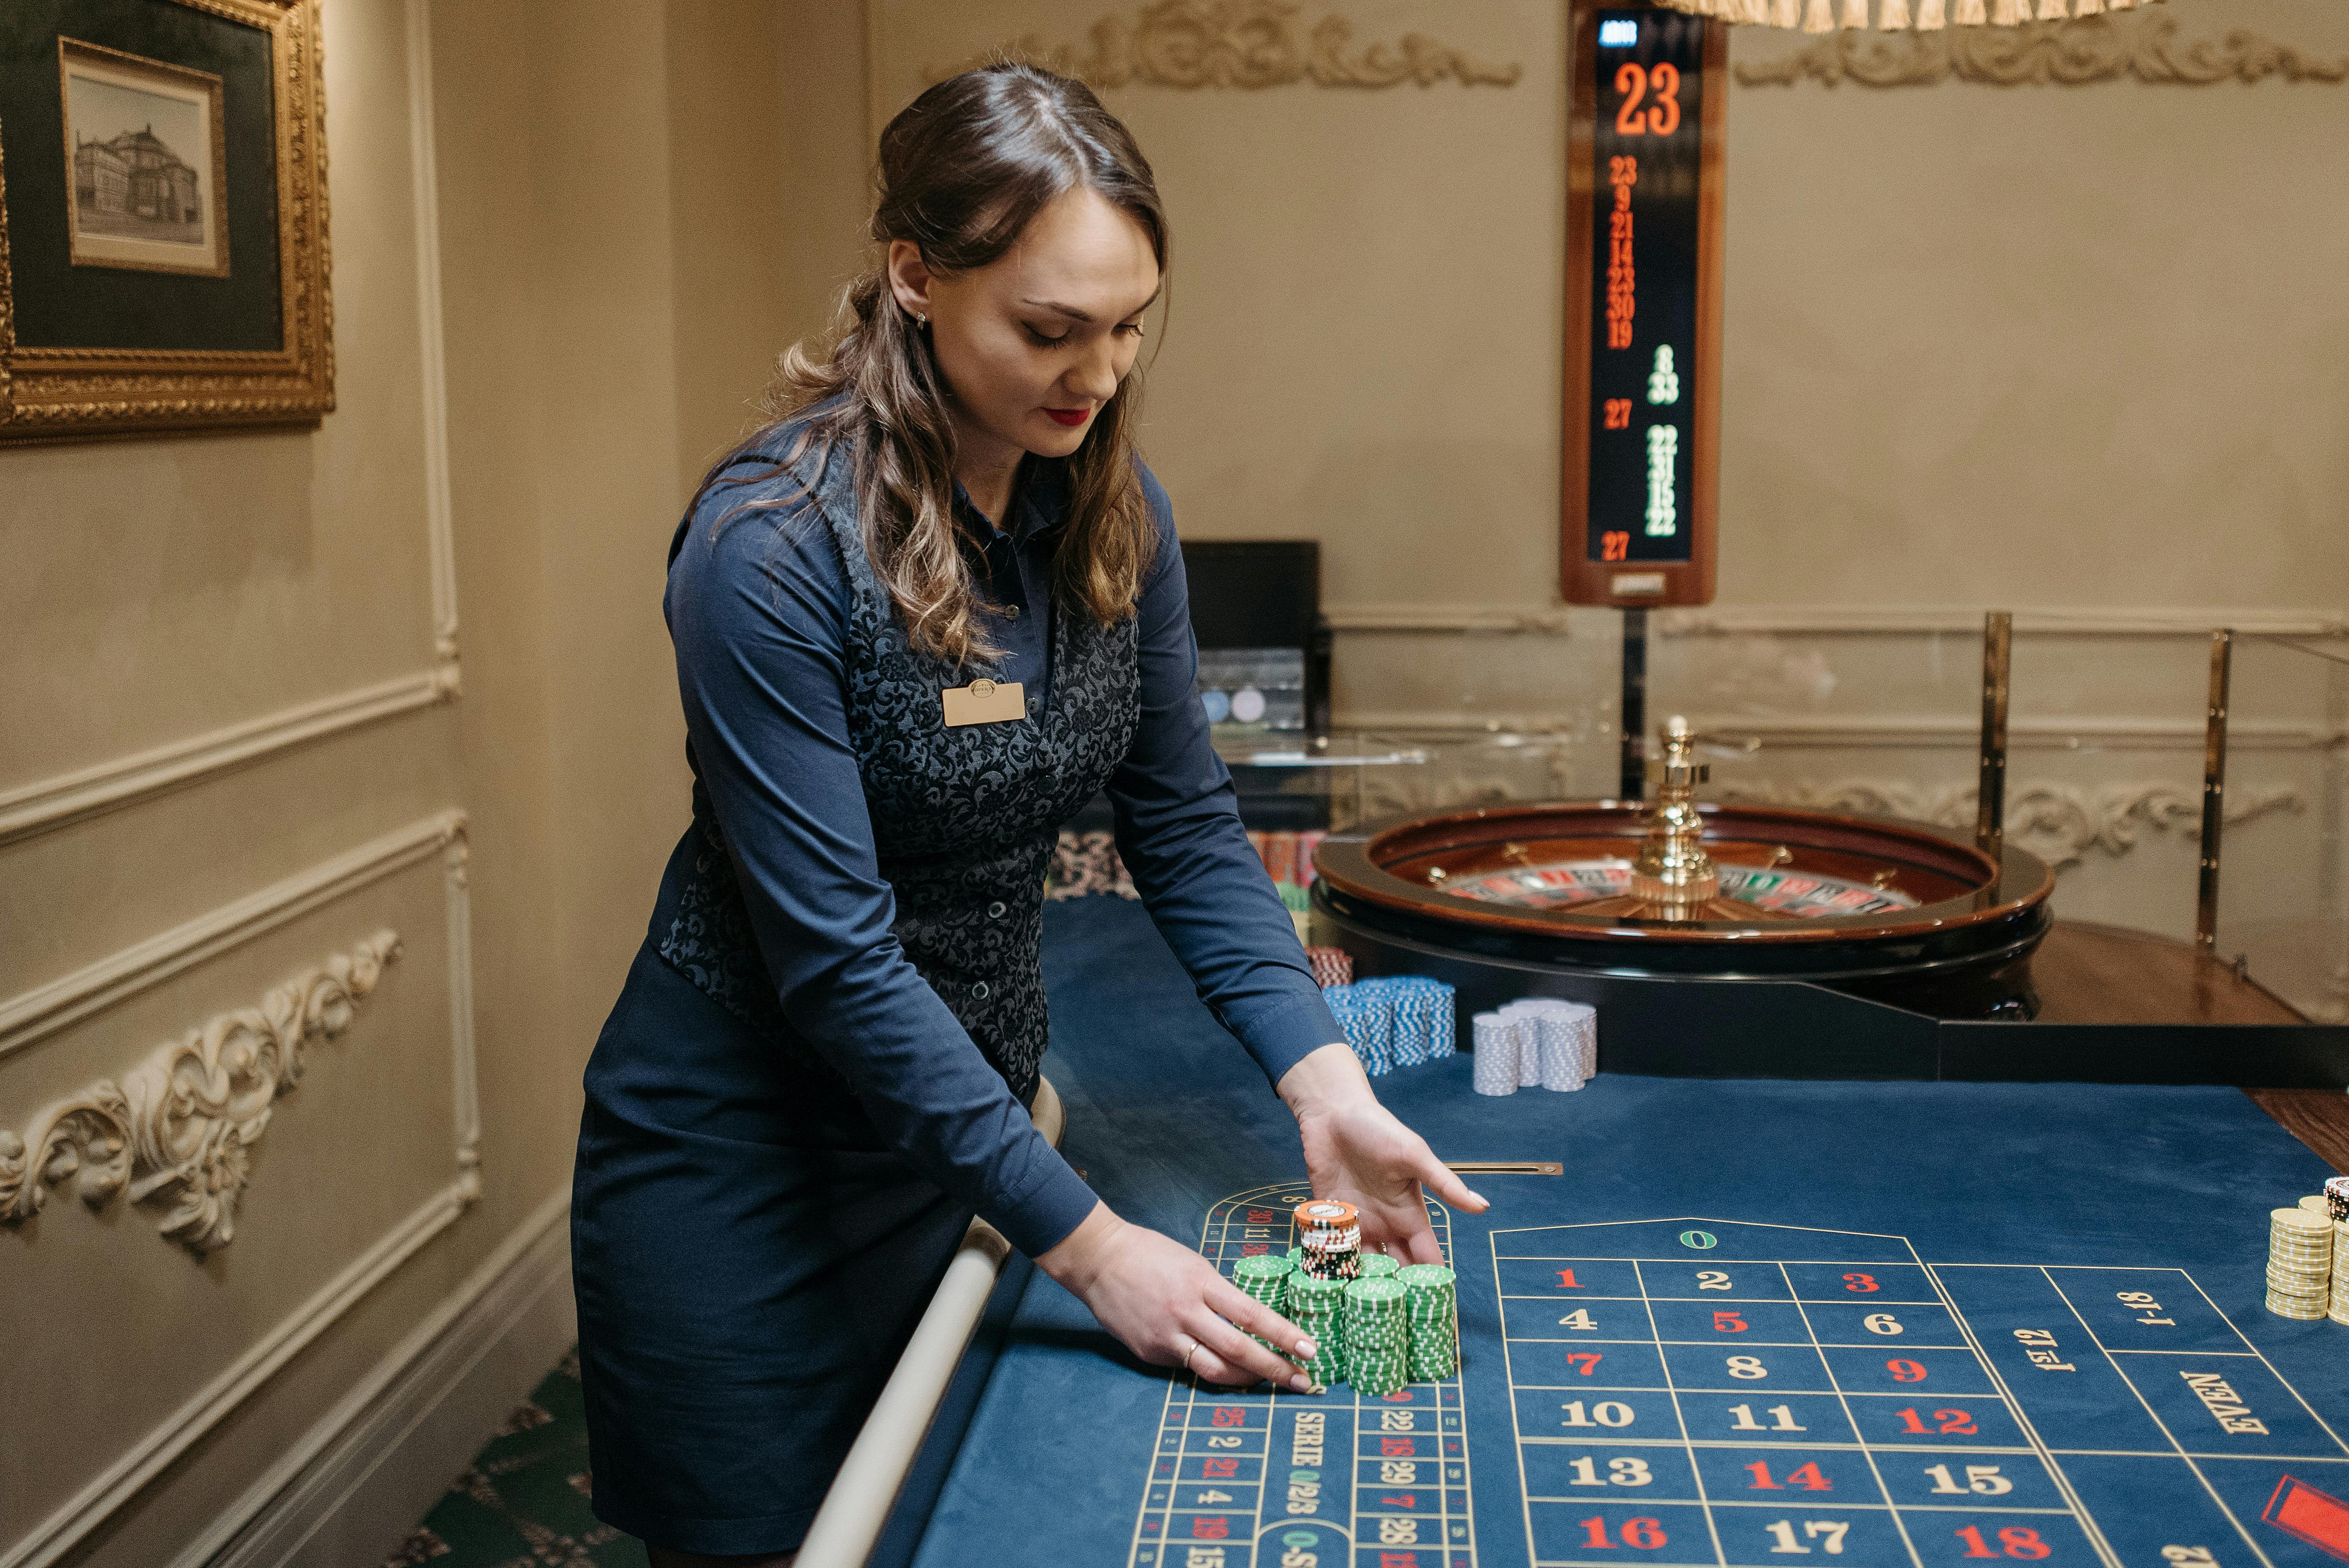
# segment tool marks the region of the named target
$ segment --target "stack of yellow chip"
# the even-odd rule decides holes
[[[2334,1245],[2328,1315],[2333,1323],[2349,1325],[2349,1221],[2336,1221],[2333,1225]]]
[[[2333,1225],[2334,1252],[2328,1315],[2334,1322],[2349,1326],[2349,1176],[2336,1176],[2326,1179],[2323,1197]]]
[[[2328,1213],[2297,1206],[2271,1210],[2271,1245],[2267,1272],[2267,1309],[2278,1315],[2300,1321],[2317,1321],[2327,1315],[2334,1255],[2334,1223]]]

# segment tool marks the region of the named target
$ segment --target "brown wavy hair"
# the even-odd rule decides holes
[[[729,465],[761,446],[781,426],[812,413],[781,462],[793,464],[812,444],[851,454],[864,544],[876,576],[891,595],[914,648],[957,664],[1000,656],[979,634],[977,593],[953,512],[957,445],[951,395],[916,320],[896,303],[881,262],[847,286],[829,338],[787,348],[761,405],[768,420],[704,481],[705,492]],[[889,123],[881,136],[873,240],[914,243],[931,272],[949,275],[986,266],[1006,254],[1039,210],[1074,188],[1090,189],[1133,218],[1148,235],[1162,278],[1168,262],[1168,230],[1152,169],[1129,131],[1082,83],[1024,63],[1000,63],[960,74],[929,88]],[[1138,474],[1134,439],[1140,393],[1138,364],[1101,409],[1067,469],[1071,504],[1051,568],[1054,603],[1106,626],[1131,615],[1158,541]]]

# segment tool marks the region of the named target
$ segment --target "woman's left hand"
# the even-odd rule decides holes
[[[1319,1049],[1303,1058],[1281,1078],[1278,1090],[1297,1116],[1311,1187],[1316,1196],[1350,1202],[1358,1210],[1364,1251],[1382,1251],[1412,1262],[1441,1263],[1441,1248],[1429,1225],[1422,1196],[1423,1188],[1443,1201],[1469,1212],[1483,1212],[1489,1205],[1436,1158],[1426,1143],[1380,1104],[1350,1047],[1340,1042]]]

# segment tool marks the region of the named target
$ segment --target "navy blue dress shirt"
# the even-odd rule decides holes
[[[698,814],[712,812],[732,848],[762,953],[789,1023],[845,1078],[882,1140],[1032,1256],[1060,1242],[1092,1209],[1095,1195],[1049,1144],[892,936],[894,894],[881,876],[844,705],[850,588],[830,534],[787,476],[768,476],[761,458],[730,472],[751,482],[715,484],[678,531],[664,605],[677,655]],[[1291,921],[1241,828],[1229,774],[1211,747],[1208,722],[1195,691],[1196,659],[1180,550],[1164,489],[1141,470],[1159,542],[1138,601],[1139,722],[1128,753],[1109,782],[1119,849],[1149,912],[1210,1008],[1275,1083],[1309,1052],[1343,1038],[1308,969]],[[978,595],[995,607],[984,629],[1005,655],[987,674],[1023,683],[1031,715],[1050,703],[1051,561],[1067,503],[1061,462],[1026,458],[1007,527],[998,527],[957,493]]]

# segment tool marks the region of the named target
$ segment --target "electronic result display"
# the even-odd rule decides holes
[[[1668,10],[1610,6],[1578,16],[1569,147],[1567,395],[1565,399],[1563,590],[1567,602],[1629,607],[1709,602],[1713,592],[1713,535],[1717,456],[1723,24]]]

